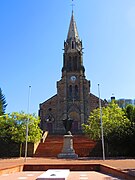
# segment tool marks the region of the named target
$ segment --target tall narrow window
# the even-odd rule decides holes
[[[75,41],[72,41],[72,49],[75,49],[76,48],[76,44]]]
[[[78,98],[79,94],[78,87],[79,86],[75,85],[75,98]]]
[[[70,85],[69,88],[69,97],[72,98],[72,85]]]
[[[72,41],[72,49],[74,49],[74,41]]]

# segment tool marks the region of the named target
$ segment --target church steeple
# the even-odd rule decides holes
[[[77,30],[76,23],[74,19],[74,14],[72,10],[72,16],[71,17],[69,29],[68,33],[67,40],[74,39],[78,40],[79,38],[78,31]]]
[[[82,43],[79,38],[79,35],[77,29],[76,23],[74,18],[74,14],[72,10],[72,12],[69,28],[66,42],[64,42],[64,49],[66,53],[71,52],[79,51],[82,52]]]

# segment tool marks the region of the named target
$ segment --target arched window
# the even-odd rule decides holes
[[[72,49],[76,49],[76,42],[74,41],[71,42],[71,47]]]
[[[69,88],[69,97],[72,98],[72,85],[70,85]]]
[[[79,94],[78,87],[79,86],[75,85],[75,98],[78,98]]]

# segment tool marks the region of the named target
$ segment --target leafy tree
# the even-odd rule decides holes
[[[134,106],[130,104],[129,105],[128,104],[124,110],[127,117],[131,122],[135,122],[135,106]]]
[[[102,118],[104,134],[104,138],[106,143],[109,144],[115,144],[115,146],[117,146],[116,144],[118,144],[122,143],[127,140],[127,137],[130,137],[133,133],[134,129],[131,122],[125,115],[124,111],[113,101],[110,103],[109,103],[107,107],[103,107],[102,110]],[[82,124],[83,129],[86,134],[88,134],[91,139],[96,140],[100,140],[101,138],[101,133],[100,114],[100,108],[96,109],[92,112],[91,113],[87,122],[87,124]]]
[[[6,109],[7,104],[6,101],[4,94],[2,93],[2,89],[0,87],[0,116],[4,114]]]
[[[0,139],[6,142],[10,141],[12,137],[12,128],[14,125],[14,121],[13,120],[8,118],[8,115],[4,115],[0,117]]]
[[[111,102],[107,107],[103,107],[102,110],[102,119],[103,123],[104,135],[107,139],[108,138],[110,137],[108,136],[114,132],[115,132],[115,136],[116,134],[119,136],[123,135],[129,132],[124,132],[126,131],[124,130],[129,128],[131,124],[127,117],[125,115],[121,108],[119,108],[117,104],[113,102]],[[96,140],[102,139],[101,138],[100,121],[100,109],[98,108],[91,112],[91,113],[87,122],[87,124],[83,124],[82,126],[84,131],[89,135],[91,139]]]
[[[41,139],[41,135],[42,133],[40,128],[39,127],[39,121],[40,123],[39,117],[38,117],[34,114],[25,114],[24,112],[18,113],[19,112],[14,112],[12,113],[4,116],[0,118],[0,137],[5,141],[11,141],[16,142],[20,144],[20,154],[21,156],[22,146],[22,142],[23,144],[26,140],[26,124],[28,120],[28,126],[29,130],[28,137],[28,142],[32,142],[33,143],[37,142]]]

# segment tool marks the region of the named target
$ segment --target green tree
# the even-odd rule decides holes
[[[8,117],[10,115],[3,115],[1,116],[0,117],[0,139],[6,142],[10,141],[12,137],[12,127],[14,127],[14,121]]]
[[[2,89],[0,87],[0,116],[4,114],[7,106],[6,100],[4,94],[2,93]]]
[[[40,119],[34,114],[25,114],[24,112],[18,113],[19,112],[14,112],[12,113],[4,116],[0,118],[0,137],[5,141],[12,141],[20,144],[20,154],[21,156],[22,148],[22,142],[23,144],[26,140],[26,124],[28,120],[28,126],[29,130],[28,137],[28,142],[32,142],[33,143],[38,142],[41,138],[42,132],[40,128],[39,129],[39,125]]]
[[[110,103],[109,103],[107,107],[103,107],[102,110],[102,118],[104,134],[104,138],[106,143],[109,144],[115,144],[115,146],[117,146],[116,144],[125,143],[122,141],[126,141],[128,137],[130,137],[133,133],[134,130],[133,129],[131,121],[126,117],[124,111],[113,101]],[[87,124],[82,124],[83,129],[86,134],[89,135],[90,138],[97,141],[101,139],[101,133],[100,116],[100,108],[96,109],[92,112],[91,113],[88,119]]]
[[[107,107],[103,107],[102,110],[102,119],[103,123],[104,135],[106,138],[109,138],[109,135],[115,132],[115,135],[119,136],[119,135],[121,136],[126,133],[129,133],[124,130],[129,128],[131,124],[127,117],[126,117],[124,112],[123,112],[121,108],[119,108],[117,104],[115,102],[111,102]],[[89,135],[91,139],[96,140],[102,139],[101,138],[100,121],[100,109],[98,108],[91,112],[91,113],[87,122],[87,124],[83,124],[82,126],[85,133]]]
[[[129,105],[128,104],[124,110],[127,117],[131,122],[135,122],[135,106],[134,106],[130,104]]]

